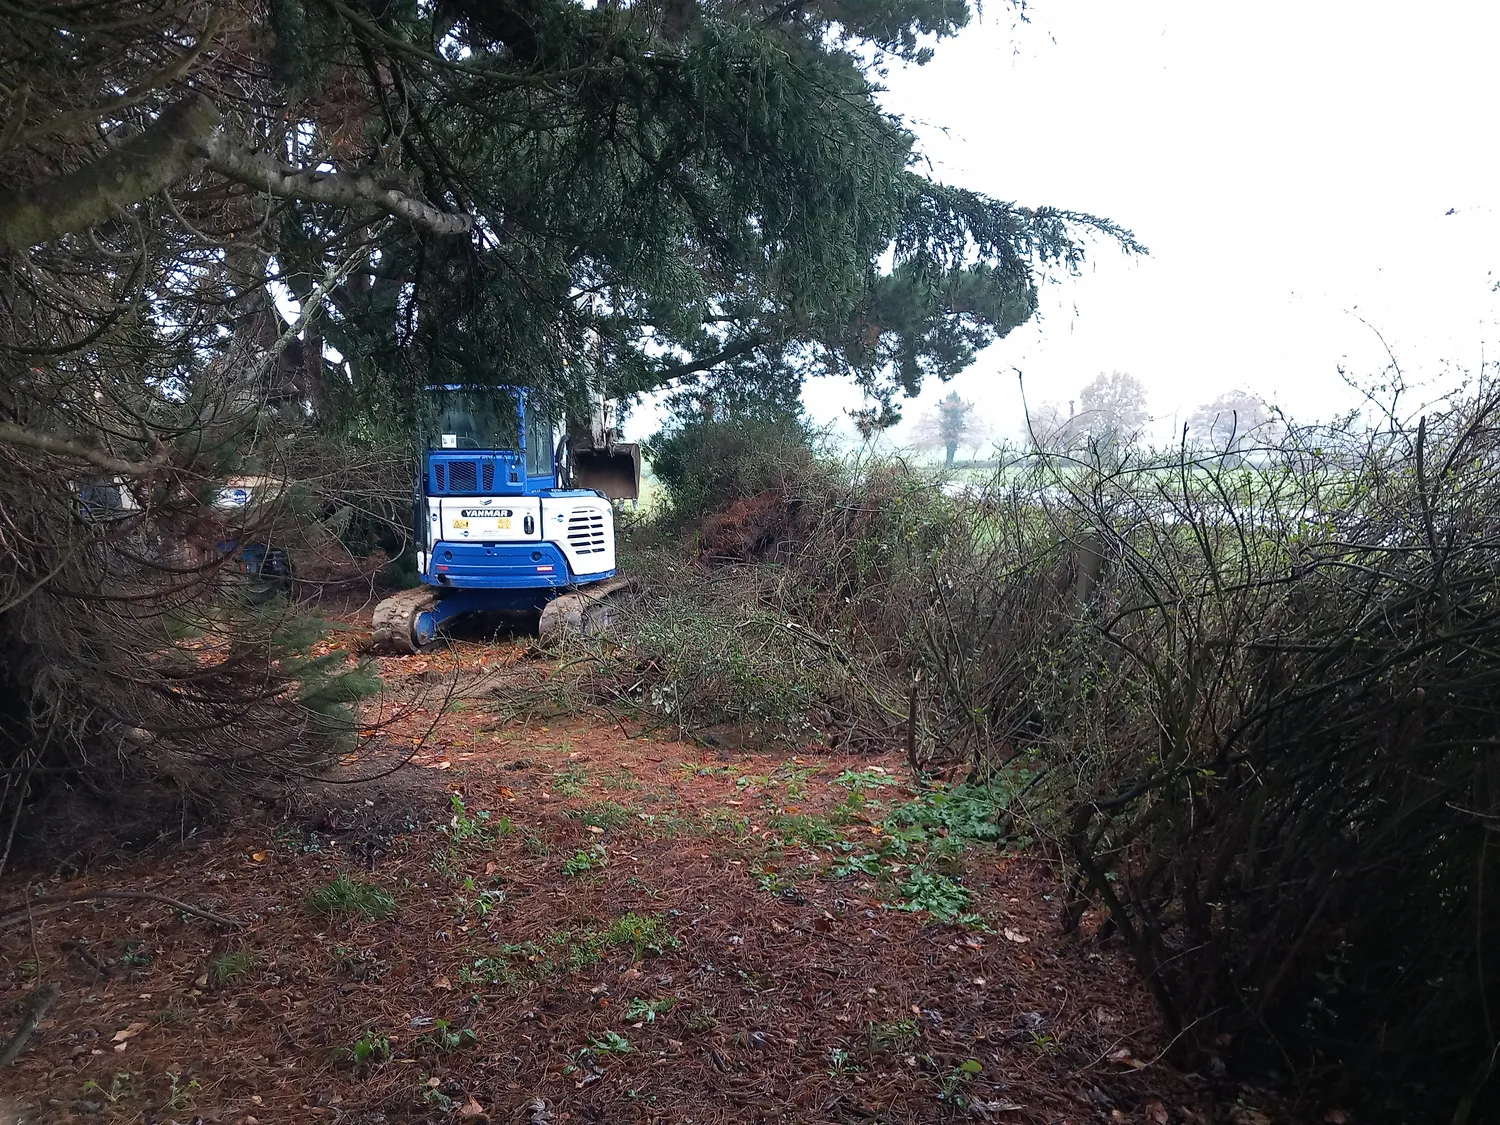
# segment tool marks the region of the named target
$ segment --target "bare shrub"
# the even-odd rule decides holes
[[[1500,946],[1495,835],[1500,816],[1495,700],[1500,697],[1500,388],[1485,384],[1418,421],[1282,430],[1268,447],[1156,452],[1102,443],[1070,454],[1008,459],[991,481],[963,489],[890,462],[823,463],[734,511],[737,541],[762,543],[760,567],[720,566],[706,553],[689,585],[657,605],[666,613],[711,585],[720,606],[752,606],[770,635],[798,642],[764,649],[782,684],[801,676],[801,689],[782,696],[850,745],[907,746],[919,768],[1026,763],[1034,780],[1010,810],[1040,826],[1077,874],[1062,922],[1071,930],[1090,901],[1105,907],[1184,1050],[1221,1051],[1224,1040],[1260,1044],[1277,1067],[1350,1084],[1339,1096],[1384,1114],[1419,1101],[1462,1120],[1495,1091],[1500,995],[1487,954]],[[661,640],[651,660],[688,658],[710,671],[734,664],[722,646],[757,644],[751,617],[727,613]],[[695,703],[701,724],[745,689],[724,679]]]

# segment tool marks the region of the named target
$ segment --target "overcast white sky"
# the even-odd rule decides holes
[[[1101,245],[1081,275],[1047,287],[1042,316],[993,346],[949,386],[933,385],[904,411],[913,420],[951,388],[975,402],[992,425],[1010,437],[1021,431],[1022,411],[1014,367],[1024,372],[1028,399],[1065,402],[1099,371],[1123,370],[1142,378],[1163,437],[1176,417],[1225,390],[1242,386],[1307,419],[1354,404],[1337,367],[1377,375],[1387,361],[1376,327],[1409,372],[1431,377],[1499,355],[1500,149],[1495,137],[1500,100],[1500,5],[1434,0],[1419,4],[1366,0],[1270,0],[1225,5],[1189,0],[1036,0],[1027,25],[1015,26],[1007,4],[992,0],[989,15],[938,48],[932,64],[891,71],[884,103],[914,127],[936,178],[1026,205],[1049,204],[1108,217],[1133,230],[1152,253],[1134,260]],[[804,395],[810,416],[837,423],[851,402],[849,386],[818,384]],[[654,411],[642,404],[629,427],[634,437],[655,429]]]

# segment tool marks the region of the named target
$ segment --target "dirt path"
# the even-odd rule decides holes
[[[1195,1083],[1149,1061],[1160,1047],[1156,1022],[1117,945],[1062,942],[1057,935],[1057,890],[1045,865],[967,836],[958,807],[906,787],[899,761],[802,754],[723,754],[647,736],[612,721],[501,721],[486,694],[518,650],[468,645],[448,657],[384,662],[396,703],[449,683],[445,660],[482,685],[438,718],[435,705],[403,715],[342,769],[373,770],[426,734],[411,766],[374,783],[321,787],[295,807],[249,819],[234,830],[67,879],[5,883],[6,912],[26,901],[114,888],[157,892],[238,920],[227,928],[155,902],[119,901],[31,907],[31,917],[0,930],[0,984],[7,1013],[41,982],[58,981],[63,997],[0,1085],[23,1121],[633,1122],[1200,1121]]]

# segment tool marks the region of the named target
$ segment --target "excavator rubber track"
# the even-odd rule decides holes
[[[549,601],[541,611],[538,627],[539,642],[544,646],[571,632],[592,636],[607,632],[615,618],[614,596],[635,586],[635,579],[620,577],[593,584],[561,595]]]
[[[373,640],[376,651],[410,654],[426,651],[438,643],[435,639],[424,644],[418,640],[416,633],[416,619],[419,614],[432,608],[437,602],[439,591],[431,587],[422,586],[397,593],[381,601],[373,612]]]

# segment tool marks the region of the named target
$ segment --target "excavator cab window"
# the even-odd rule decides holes
[[[526,471],[529,478],[553,475],[553,422],[543,406],[528,395],[526,407]]]
[[[439,389],[426,391],[426,416],[423,421],[427,447],[434,450],[519,450],[519,412],[515,392],[505,389]]]

